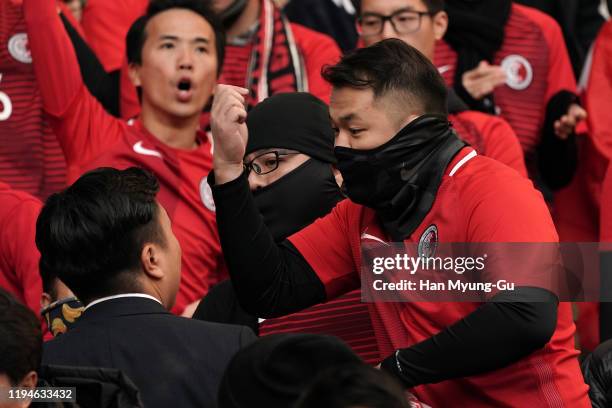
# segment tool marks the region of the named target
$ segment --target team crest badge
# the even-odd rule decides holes
[[[506,73],[507,77],[506,81],[506,85],[515,90],[523,90],[529,87],[533,80],[533,69],[530,63],[525,57],[518,55],[509,55],[502,60],[501,67]]]
[[[201,181],[199,187],[201,199],[206,208],[214,213],[216,210],[216,208],[212,194],[212,190],[210,186],[207,181],[207,177],[203,177]]]
[[[32,63],[32,59],[31,54],[27,46],[28,42],[27,33],[19,33],[14,35],[9,39],[8,44],[8,50],[11,56],[16,60],[22,63],[28,64]]]
[[[438,242],[438,230],[436,225],[432,224],[424,231],[419,240],[418,247],[418,256],[425,258],[430,258],[434,256],[437,248]]]

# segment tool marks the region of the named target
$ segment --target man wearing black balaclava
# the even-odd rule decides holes
[[[275,242],[280,243],[294,233],[330,212],[343,197],[332,168],[336,161],[334,154],[334,136],[329,119],[328,107],[322,101],[307,93],[287,93],[272,96],[252,109],[247,118],[249,137],[244,162],[249,170],[248,178],[255,204]],[[312,324],[316,320],[316,332],[334,335],[341,338],[366,361],[374,361],[377,350],[366,305],[360,302],[360,292],[356,291],[322,305],[278,319],[269,319],[260,324],[257,317],[247,313],[240,307],[230,280],[214,286],[200,303],[193,316],[197,319],[217,322],[247,325],[262,335],[284,332],[313,332]],[[351,320],[346,324],[337,324],[348,315]]]
[[[446,86],[435,68],[423,55],[400,40],[389,39],[345,56],[337,65],[327,68],[322,75],[333,87],[329,113],[336,132],[335,154],[349,200],[341,201],[331,213],[278,244],[265,227],[249,191],[248,178],[243,160],[248,138],[244,101],[245,89],[219,85],[212,111],[212,131],[215,143],[214,172],[209,178],[216,204],[220,239],[231,277],[241,304],[250,312],[264,317],[284,315],[359,288],[362,266],[362,244],[381,244],[384,249],[394,240],[405,246],[419,245],[419,256],[431,256],[440,242],[556,242],[558,238],[545,203],[531,183],[511,169],[480,155],[457,138],[446,119]],[[494,261],[493,270],[517,277],[521,283],[511,291],[501,289],[479,303],[372,303],[370,310],[382,359],[381,368],[394,374],[424,402],[433,406],[448,406],[449,401],[471,407],[500,406],[541,406],[554,403],[561,406],[588,407],[587,389],[581,377],[571,337],[573,331],[570,310],[535,275],[547,274],[521,263],[509,265]]]

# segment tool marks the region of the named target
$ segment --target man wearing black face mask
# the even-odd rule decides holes
[[[317,98],[307,93],[287,93],[270,97],[254,108],[246,121],[250,136],[248,140],[244,162],[249,172],[248,179],[255,203],[263,217],[266,225],[276,241],[281,241],[329,212],[342,197],[331,167],[337,162],[333,152],[334,142],[334,135],[329,123],[329,114],[327,106]]]
[[[246,123],[250,132],[244,162],[249,171],[248,179],[255,204],[275,242],[279,243],[332,210],[343,198],[332,169],[336,159],[333,153],[334,145],[334,136],[329,120],[329,111],[327,105],[309,93],[287,93],[272,96],[250,110]],[[361,302],[361,292],[357,290],[326,303],[286,316],[266,320],[260,323],[256,317],[245,312],[238,303],[232,284],[229,280],[214,286],[200,303],[192,318],[210,321],[247,325],[262,335],[305,332],[336,335],[346,342],[364,360],[374,363],[379,358],[367,306]]]
[[[440,242],[556,242],[558,238],[544,200],[529,181],[495,161],[479,156],[456,137],[446,120],[446,87],[434,66],[422,54],[399,40],[389,39],[347,55],[338,64],[325,70],[324,77],[334,86],[329,111],[336,130],[336,156],[350,200],[341,201],[331,213],[277,245],[267,231],[248,192],[247,177],[242,161],[248,138],[243,96],[247,91],[239,88],[218,86],[213,109],[214,175],[209,179],[217,206],[217,221],[224,254],[239,299],[248,311],[264,316],[284,315],[359,287],[362,244],[372,241],[386,243],[394,240],[431,247]],[[381,367],[400,378],[422,401],[433,406],[447,406],[449,400],[469,407],[508,406],[558,406],[589,407],[587,390],[580,373],[571,336],[574,331],[568,304],[558,304],[556,295],[518,269],[511,272],[525,279],[514,291],[500,291],[483,303],[372,303],[372,319],[383,360]]]

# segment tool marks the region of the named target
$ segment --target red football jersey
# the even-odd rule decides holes
[[[58,143],[44,116],[39,86],[34,74],[24,19],[21,6],[21,0],[0,0],[0,179],[18,190],[27,192],[43,199],[53,192],[57,191],[65,186],[65,161]]]
[[[576,85],[567,50],[558,24],[549,16],[535,9],[513,3],[510,15],[505,28],[504,42],[494,57],[493,64],[501,66],[505,69],[508,77],[505,84],[495,89],[494,96],[500,116],[507,120],[515,131],[525,154],[531,155],[539,143],[547,104],[551,97],[563,90],[576,93]],[[453,85],[458,54],[445,42],[440,40],[436,47],[434,60],[448,85]]]
[[[432,208],[421,224],[405,242],[416,243],[435,227],[438,242],[556,242],[558,238],[548,210],[541,195],[528,179],[491,159],[476,155],[472,148],[464,148],[452,161],[447,168]],[[560,303],[558,312],[557,327],[551,340],[541,349],[507,367],[483,374],[415,387],[415,393],[420,400],[433,406],[446,406],[451,402],[459,401],[461,406],[478,407],[503,406],[556,407],[564,406],[586,407],[590,405],[573,344],[574,327],[569,303]],[[361,262],[361,243],[373,236],[384,241],[390,241],[378,223],[374,211],[345,200],[328,215],[289,238],[313,268],[325,286],[328,299],[359,287]],[[372,320],[381,354],[387,356],[399,348],[405,348],[431,337],[475,310],[480,303],[391,303],[379,302],[373,304]]]
[[[449,119],[460,138],[470,144],[478,153],[498,161],[516,170],[523,176],[527,176],[527,172],[520,144],[514,131],[504,119],[491,115],[476,111],[469,110],[449,115]]]
[[[173,224],[173,229],[182,247],[182,272],[181,283],[173,312],[180,313],[189,303],[202,298],[210,285],[225,277],[217,231],[213,199],[206,178],[212,167],[211,145],[205,134],[198,133],[199,147],[193,150],[178,150],[165,145],[148,132],[139,122],[130,125],[109,115],[100,104],[89,92],[82,81],[73,48],[56,14],[48,2],[26,1],[24,7],[31,43],[32,54],[37,62],[34,66],[38,78],[43,79],[41,89],[45,109],[66,157],[69,171],[69,180],[73,181],[85,171],[96,167],[107,166],[122,168],[137,166],[148,169],[156,175],[160,183],[159,201],[167,211]]]
[[[38,263],[40,256],[35,244],[36,221],[41,208],[41,202],[29,194],[11,189],[8,185],[0,182],[0,287],[8,291],[27,306],[38,316],[40,309],[40,303],[42,291],[42,286]]]

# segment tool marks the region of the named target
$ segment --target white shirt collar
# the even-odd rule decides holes
[[[156,298],[147,294],[139,293],[124,293],[126,294],[122,294],[105,297],[97,299],[89,303],[85,308],[85,310],[99,303],[114,299],[130,297],[135,297],[152,299],[161,305],[162,303]]]

